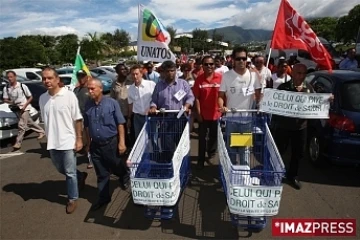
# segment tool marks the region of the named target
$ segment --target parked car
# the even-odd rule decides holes
[[[313,164],[320,165],[325,159],[342,164],[351,164],[360,165],[360,76],[360,72],[341,70],[334,70],[332,74],[327,71],[320,71],[311,73],[307,75],[306,81],[312,85],[317,93],[331,93],[335,96],[330,108],[329,115],[329,119],[313,120],[309,120],[308,133],[308,146],[307,146],[309,158]]]
[[[113,67],[111,71],[111,67],[96,67],[98,68],[94,68],[89,71],[92,72],[98,75],[105,76],[110,78],[114,81],[116,81],[117,77],[117,75],[114,68]]]
[[[40,109],[39,104],[39,99],[41,95],[47,91],[47,90],[43,84],[42,81],[29,81],[22,79],[17,76],[17,80],[21,83],[26,85],[29,89],[31,93],[33,98],[31,102],[31,104],[34,108],[38,110]],[[0,91],[0,98],[3,99],[3,90],[5,86],[9,84],[9,82],[7,78],[3,77],[1,78]]]
[[[18,77],[20,76],[21,77],[31,80],[41,80],[42,78],[42,69],[38,68],[19,68],[17,69],[10,69],[6,70],[1,74],[4,76],[6,76],[6,72],[11,70],[15,72]]]
[[[112,80],[106,77],[98,75],[94,73],[91,73],[92,77],[96,78],[100,80],[102,80],[101,81],[103,85],[103,92],[106,93],[110,92],[111,87],[112,83]],[[70,88],[71,78],[72,80],[72,74],[59,74],[59,75],[61,82],[70,90],[74,90]]]

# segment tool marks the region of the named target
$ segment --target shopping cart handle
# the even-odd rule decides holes
[[[232,108],[226,111],[226,112],[230,113],[245,112],[263,112],[263,111],[256,109],[240,109]]]
[[[156,113],[177,113],[181,110],[166,110],[165,108],[161,108],[158,110],[156,110]]]

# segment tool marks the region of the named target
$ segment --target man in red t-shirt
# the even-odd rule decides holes
[[[218,93],[220,86],[222,78],[221,74],[215,73],[215,69],[214,60],[211,56],[205,56],[202,61],[204,73],[198,76],[196,80],[193,88],[193,92],[196,99],[195,107],[197,111],[199,127],[199,137],[198,158],[198,162],[197,169],[204,169],[205,155],[206,150],[209,158],[209,159],[213,158],[216,152],[217,148],[217,129],[218,125],[217,120],[220,118],[221,114],[219,111],[218,102]],[[209,130],[208,141],[206,141],[206,136],[207,130]]]

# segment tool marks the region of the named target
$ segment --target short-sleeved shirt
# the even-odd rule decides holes
[[[4,87],[3,92],[3,97],[4,99],[8,99],[18,106],[21,110],[28,100],[26,99],[32,96],[32,95],[28,87],[24,84],[17,82],[15,86],[12,86],[8,85]],[[31,109],[31,104],[29,104],[25,110],[28,111]]]
[[[261,77],[260,81],[262,88],[262,92],[263,90],[266,86],[267,81],[269,81],[272,75],[270,69],[265,66],[259,71],[260,78]]]
[[[89,132],[90,136],[94,142],[101,142],[113,137],[118,134],[118,125],[126,123],[122,114],[118,103],[113,99],[104,95],[97,106],[94,100],[91,100],[86,103],[85,109],[84,122],[84,126],[89,128]]]
[[[111,97],[116,100],[120,106],[121,111],[123,115],[123,116],[127,117],[128,115],[128,99],[127,101],[128,95],[128,90],[129,86],[133,83],[128,79],[125,80],[125,81],[121,83],[117,81],[114,81],[112,85],[112,87],[110,91],[110,97]]]
[[[272,124],[275,128],[279,128],[289,130],[299,130],[303,129],[307,127],[307,119],[303,119],[287,117],[278,115],[272,115]],[[292,80],[282,84],[278,87],[278,90],[283,90],[288,91],[297,92],[296,88],[295,88]],[[315,93],[311,85],[305,82],[303,84],[303,88],[301,92],[311,93]]]
[[[147,111],[149,110],[152,96],[152,94],[156,85],[154,81],[148,80],[144,80],[144,78],[139,86],[137,86],[134,84],[131,85],[128,90],[128,102],[129,104],[133,104],[133,109],[132,111],[137,114],[146,115]]]
[[[225,93],[227,101],[226,104],[227,108],[231,109],[231,108],[248,110],[246,109],[252,109],[254,103],[254,94],[256,89],[261,89],[259,74],[256,72],[251,72],[248,70],[242,75],[238,74],[233,69],[223,74],[221,84],[219,91]]]
[[[76,134],[75,129],[74,122],[83,118],[81,114],[77,98],[73,92],[66,89],[67,88],[62,88],[59,92],[53,96],[52,96],[47,92],[41,95],[39,101],[42,118],[44,122],[45,130],[47,138],[47,150],[55,149],[56,150],[69,150],[74,149],[76,138]]]
[[[160,74],[158,72],[154,71],[150,72],[152,73],[148,73],[148,72],[144,74],[145,79],[148,80],[155,82],[153,83],[158,83],[160,78]]]
[[[194,96],[188,83],[185,79],[177,78],[172,84],[168,84],[165,80],[160,80],[156,85],[152,97],[151,107],[164,108],[167,110],[180,110],[186,103],[192,106],[194,102]],[[184,92],[184,96],[180,99],[175,97],[176,93]]]
[[[344,70],[352,70],[358,68],[358,63],[356,59],[354,59],[352,60],[347,57],[348,58],[346,58],[342,61],[341,61],[339,65],[339,69]]]
[[[285,73],[285,76],[281,78],[279,77],[278,76],[276,72],[275,74],[273,74],[271,78],[272,78],[273,82],[273,88],[276,89],[283,83],[287,82],[291,80],[291,76]]]
[[[82,114],[83,116],[85,112],[85,106],[87,101],[91,99],[89,95],[89,93],[87,87],[76,87],[74,90],[74,92],[77,98],[78,98],[80,110]]]
[[[193,91],[195,98],[199,100],[200,106],[200,111],[201,115],[204,120],[216,120],[220,118],[221,114],[219,111],[218,102],[218,94],[220,86],[222,79],[222,75],[219,73],[215,73],[210,81],[207,80],[205,74],[198,76],[193,87]]]

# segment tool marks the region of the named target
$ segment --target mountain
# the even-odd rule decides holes
[[[228,27],[218,28],[208,30],[208,34],[209,38],[212,38],[215,29],[216,33],[224,36],[224,41],[229,41],[233,43],[234,44],[239,43],[237,44],[242,43],[254,41],[263,41],[270,40],[271,38],[272,31],[270,30],[254,29],[243,29],[242,27],[236,26],[226,26]]]

